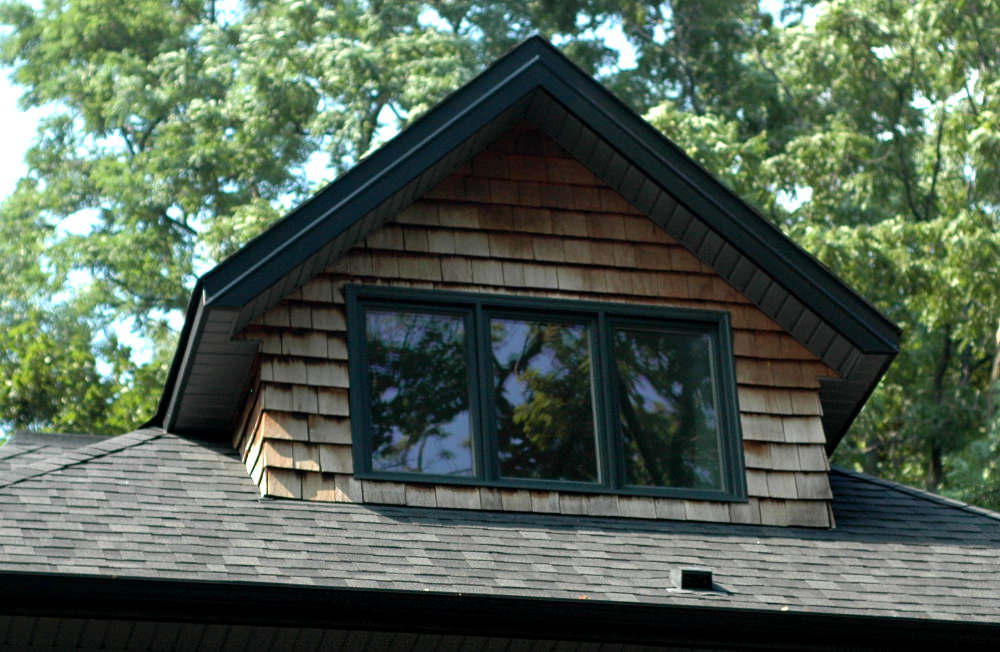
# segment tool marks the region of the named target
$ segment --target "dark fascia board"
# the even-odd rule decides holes
[[[1000,622],[959,622],[938,620],[719,607],[636,604],[593,600],[511,597],[394,590],[290,586],[286,584],[82,576],[47,573],[1,573],[0,580],[0,614],[46,617],[323,628],[604,642],[643,645],[734,646],[740,649],[853,650],[910,650],[932,644],[993,649],[1000,643]]]
[[[874,392],[882,378],[895,358],[895,354],[886,354],[878,372],[872,376],[868,385],[856,399],[854,406],[844,420],[845,426],[838,432],[828,433],[825,449],[828,456],[832,456],[837,447],[847,433],[847,430],[861,412],[870,397]],[[834,384],[841,382],[839,379],[832,379],[829,383]],[[821,389],[824,383],[821,379]]]
[[[498,61],[472,81],[453,93],[386,144],[217,266],[203,277],[207,304],[240,308],[265,290],[332,239],[342,234],[352,225],[528,94],[538,85],[533,71],[540,55],[551,48],[539,49],[542,39],[532,39]]]
[[[854,344],[863,353],[897,353],[901,329],[810,254],[800,247],[731,190],[602,86],[554,49],[555,57],[540,58],[540,64],[553,72],[543,86],[568,109],[696,216]]]
[[[203,277],[207,305],[242,307],[386,199],[526,95],[538,89],[546,90],[640,169],[816,313],[864,353],[896,353],[901,332],[899,328],[639,116],[540,37],[532,37],[454,93],[387,144]]]
[[[184,323],[178,338],[178,343],[158,405],[156,413],[139,428],[154,427],[161,427],[166,424],[168,415],[182,398],[186,376],[190,373],[189,366],[198,345],[205,316],[204,301],[203,279],[199,278],[195,285],[186,310]]]

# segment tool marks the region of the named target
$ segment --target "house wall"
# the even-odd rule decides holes
[[[669,235],[539,132],[526,126],[512,130],[267,313],[255,320],[241,335],[262,342],[256,385],[233,440],[263,495],[329,501],[356,501],[411,505],[826,527],[833,526],[817,377],[837,375]],[[353,478],[347,353],[343,285],[350,283],[458,290],[724,310],[731,316],[749,500],[737,503],[452,486],[361,480]]]

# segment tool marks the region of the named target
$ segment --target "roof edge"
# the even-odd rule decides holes
[[[159,427],[169,430],[168,417],[175,403],[180,397],[187,374],[186,367],[200,338],[200,332],[204,318],[203,312],[204,298],[203,277],[197,280],[191,294],[175,352],[157,407],[157,412],[140,428]]]
[[[375,184],[392,168],[411,168],[413,152],[424,152],[426,141],[496,93],[528,69],[549,71],[551,80],[534,74],[531,86],[546,88],[553,84],[584,99],[617,133],[615,139],[603,130],[597,130],[615,146],[622,137],[632,141],[630,148],[615,147],[642,169],[649,168],[634,157],[636,145],[650,158],[686,187],[678,198],[720,233],[732,228],[749,238],[761,251],[755,254],[752,246],[743,253],[753,259],[779,261],[795,278],[774,277],[807,306],[814,303],[794,286],[803,284],[836,311],[840,311],[883,346],[858,347],[866,353],[897,353],[900,328],[814,257],[767,220],[758,211],[628,107],[622,101],[538,35],[521,43],[470,81],[453,92],[369,157],[363,160],[202,277],[206,305],[230,305],[229,297],[248,277],[269,266],[283,251],[305,237],[346,203]],[[330,201],[335,186],[339,194],[333,206],[320,207],[324,200]],[[746,249],[736,237],[726,239],[739,249]],[[851,341],[858,337],[838,328]],[[816,310],[823,320],[829,321],[823,310]],[[448,110],[459,112],[449,117]],[[380,171],[372,178],[372,170]]]
[[[615,147],[643,171],[650,172],[650,167],[637,159],[636,152],[642,152],[663,167],[686,187],[671,187],[670,192],[691,211],[721,234],[732,228],[747,236],[764,250],[764,254],[755,255],[731,233],[725,239],[766,271],[769,264],[760,262],[773,259],[785,266],[838,309],[843,311],[861,327],[884,344],[884,349],[865,350],[866,353],[896,353],[902,329],[827,267],[763,216],[750,204],[629,107],[619,98],[567,58],[549,45],[558,56],[540,64],[551,68],[556,80],[585,98],[597,112],[635,146],[624,149]],[[778,282],[807,305],[815,303],[790,286],[789,280],[776,275]],[[578,76],[581,83],[572,85],[561,72],[569,72]],[[592,126],[593,120],[586,120],[575,106],[567,109]],[[850,340],[856,340],[850,334],[838,329]],[[743,217],[753,218],[749,224]],[[724,221],[724,228],[717,228]]]
[[[1000,521],[1000,512],[987,509],[914,487],[861,472],[851,470],[837,465],[832,465],[830,472],[891,489],[914,497],[962,511],[994,520]]]
[[[206,304],[231,306],[226,300],[233,287],[243,282],[245,278],[293,244],[297,240],[308,236],[309,232],[357,194],[373,185],[384,175],[381,171],[397,167],[399,161],[426,150],[424,141],[446,129],[461,116],[468,113],[533,64],[543,52],[560,53],[541,37],[533,36],[512,49],[478,74],[451,92],[371,154],[358,161],[342,175],[329,183],[201,277],[206,295]],[[311,215],[312,210],[332,195],[335,189],[345,196],[336,200],[333,206],[319,207],[319,215]],[[462,102],[467,102],[473,102],[455,117],[444,120],[447,108],[462,108]],[[267,253],[258,263],[246,265],[245,261],[250,258],[256,248]],[[472,93],[472,86],[488,86],[489,92]],[[279,249],[275,249],[274,239],[281,239]],[[380,172],[372,178],[372,169]],[[245,269],[234,269],[242,265]]]
[[[160,621],[200,622],[467,635],[652,644],[738,645],[742,649],[772,649],[791,645],[798,649],[830,650],[832,645],[861,649],[912,649],[915,644],[933,642],[952,645],[959,641],[1000,644],[1000,623],[833,614],[785,610],[749,610],[712,606],[651,605],[591,600],[582,595],[575,599],[536,598],[377,589],[307,587],[276,583],[194,581],[127,577],[71,576],[53,573],[0,573],[0,613],[106,619],[150,619]]]
[[[897,353],[882,354],[886,358],[880,366],[877,372],[869,377],[868,385],[864,390],[848,417],[844,419],[843,425],[827,435],[827,441],[825,448],[828,457],[832,455],[848,433],[850,427],[867,403],[896,357]],[[841,379],[833,379],[831,384],[841,382]],[[821,380],[821,398],[823,393],[824,385]]]

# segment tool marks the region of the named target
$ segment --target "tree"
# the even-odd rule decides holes
[[[37,7],[18,1],[0,3],[0,22],[11,30],[0,40],[0,63],[12,68],[14,81],[23,87],[22,106],[54,108],[27,155],[29,173],[0,208],[0,228],[14,236],[1,242],[3,258],[25,263],[10,278],[16,291],[5,296],[0,323],[18,324],[28,316],[60,315],[61,322],[82,324],[90,334],[65,340],[89,361],[90,371],[71,392],[80,395],[95,381],[110,383],[108,397],[78,428],[106,432],[136,425],[152,414],[174,342],[171,320],[183,309],[196,273],[227,256],[307,195],[313,186],[344,170],[503,51],[538,28],[551,36],[567,17],[546,18],[558,3],[387,2],[362,0],[285,2],[248,0],[233,8],[206,1],[139,0],[126,10],[110,0],[48,1]],[[114,335],[130,324],[153,351],[152,363],[109,364],[130,354]],[[136,411],[126,420],[110,417],[122,392],[143,394]],[[568,46],[596,65],[609,50],[580,41]],[[0,424],[23,424],[13,404],[0,403]],[[14,349],[3,363],[5,375],[30,358]],[[304,170],[318,161],[327,168],[324,179],[310,181]],[[151,385],[136,388],[134,375],[141,366]],[[55,426],[61,419],[52,414],[33,423]],[[60,401],[60,396],[39,394],[37,404]],[[52,376],[73,377],[52,365]]]
[[[457,0],[383,2],[376,0],[274,2],[250,0],[233,7],[206,1],[139,0],[126,11],[109,0],[47,1],[36,7],[16,1],[0,4],[0,21],[10,29],[0,42],[0,62],[12,68],[14,80],[24,88],[23,107],[53,107],[27,157],[30,172],[0,209],[3,230],[14,235],[2,242],[4,259],[26,262],[10,277],[16,291],[4,296],[3,323],[59,315],[60,324],[78,323],[89,335],[66,338],[90,368],[71,393],[82,395],[93,382],[109,383],[107,397],[78,428],[108,432],[140,423],[154,409],[156,388],[165,377],[174,335],[169,325],[184,307],[195,274],[232,252],[310,192],[305,165],[325,159],[330,176],[347,168],[382,140],[525,36],[536,31],[565,42],[566,50],[591,72],[614,64],[615,55],[592,30],[622,12],[604,1],[487,3]],[[149,364],[110,364],[130,355],[114,335],[130,324],[154,351]],[[143,395],[129,419],[111,418],[122,394]],[[30,360],[13,340],[3,371],[8,372]],[[0,404],[0,424],[23,424],[12,404]],[[49,366],[52,377],[73,378],[69,369]],[[37,404],[60,401],[60,396],[39,394]],[[137,387],[133,371],[150,380],[149,386]],[[54,426],[61,420],[54,414],[36,421]]]
[[[1000,232],[998,228],[997,121],[1000,52],[992,44],[1000,26],[996,3],[843,0],[818,5],[814,22],[788,26],[762,50],[762,67],[779,83],[786,122],[778,125],[780,138],[763,128],[742,139],[732,117],[718,110],[695,116],[670,103],[654,109],[650,118],[680,140],[711,169],[759,203],[761,210],[904,328],[903,351],[838,452],[840,460],[875,473],[997,504],[1000,479],[984,451],[996,451],[996,412],[988,398],[997,386],[997,318],[1000,313]]]
[[[797,183],[810,188],[813,196],[794,213],[793,234],[902,325],[905,331],[904,350],[856,427],[844,454],[870,470],[924,483],[929,489],[959,489],[948,481],[948,469],[970,443],[984,437],[989,426],[985,398],[989,389],[991,364],[997,355],[994,335],[1000,310],[1000,286],[995,282],[1000,260],[995,117],[999,99],[998,51],[981,40],[1000,31],[997,8],[950,2],[857,2],[839,2],[822,12],[812,30],[791,30],[784,48],[786,84],[805,90],[794,97],[804,123],[780,159]]]

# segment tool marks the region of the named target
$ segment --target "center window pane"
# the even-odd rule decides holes
[[[366,329],[371,401],[372,467],[375,471],[427,473],[466,476],[473,475],[472,431],[469,406],[470,386],[464,317],[456,315],[372,309],[366,312]]]
[[[490,322],[494,399],[500,472],[503,477],[596,482],[598,478],[588,330],[586,324],[518,319],[493,318]]]
[[[625,462],[625,481],[627,485],[708,489],[721,489],[722,483],[718,421],[711,364],[711,341],[708,335],[641,328],[619,328],[614,331],[614,352],[617,371],[618,401]]]

